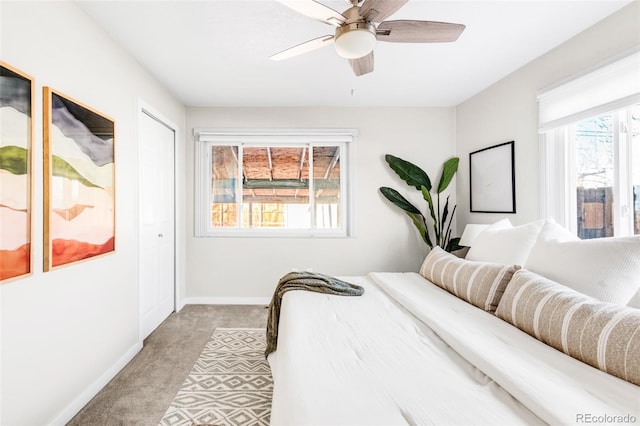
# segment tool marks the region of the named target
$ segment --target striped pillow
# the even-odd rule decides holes
[[[499,304],[496,315],[541,341],[585,363],[640,386],[640,310],[596,300],[527,270],[520,270],[514,275]]]
[[[491,263],[471,261],[460,258],[448,253],[436,246],[428,254],[420,270],[420,274],[432,282],[460,298],[486,311],[493,313],[496,309],[499,301],[512,276],[520,267]]]

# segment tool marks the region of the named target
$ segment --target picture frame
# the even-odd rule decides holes
[[[32,171],[33,155],[32,151],[34,126],[33,116],[34,94],[34,78],[4,62],[0,61],[0,126],[2,133],[0,140],[0,224],[0,284],[30,275],[32,271],[32,228],[33,182]]]
[[[43,87],[44,120],[43,124],[44,142],[44,258],[43,266],[45,271],[111,253],[115,250],[115,120],[49,87]]]
[[[470,211],[482,213],[516,213],[516,204],[514,152],[515,141],[508,141],[469,153],[470,183]]]

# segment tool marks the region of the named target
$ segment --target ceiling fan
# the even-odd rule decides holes
[[[282,60],[302,54],[333,44],[340,56],[348,59],[354,73],[358,76],[373,72],[374,66],[373,49],[376,41],[403,43],[435,43],[456,41],[464,29],[466,25],[432,21],[406,20],[384,21],[403,6],[409,0],[348,0],[353,6],[341,13],[314,0],[275,0],[280,3],[306,16],[336,27],[335,34],[316,38],[285,50],[270,57],[273,60]]]

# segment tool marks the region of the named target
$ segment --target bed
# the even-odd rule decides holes
[[[274,380],[271,425],[471,425],[606,424],[635,423],[640,419],[640,386],[603,371],[558,350],[490,312],[475,305],[427,279],[422,273],[371,273],[365,276],[339,277],[366,289],[360,297],[343,297],[304,291],[293,291],[285,294],[281,306],[277,350],[268,356]],[[633,353],[625,362],[634,370],[637,366]],[[630,314],[634,320],[635,309],[625,308]]]

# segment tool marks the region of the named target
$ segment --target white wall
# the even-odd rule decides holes
[[[184,125],[185,109],[103,33],[91,21],[73,2],[11,2],[1,1],[1,59],[36,78],[36,102],[34,106],[35,134],[34,141],[33,274],[29,277],[4,284],[0,287],[1,341],[0,423],[4,425],[37,425],[66,422],[134,355],[141,345],[138,335],[139,323],[137,168],[137,102],[140,97],[176,124]],[[42,88],[45,84],[116,119],[116,253],[46,273],[42,273],[42,216]],[[179,142],[184,141],[184,130],[180,129]]]
[[[558,81],[580,72],[614,55],[640,43],[640,2],[636,1],[503,79],[456,107],[456,120],[457,154],[461,159],[457,183],[457,193],[459,205],[458,225],[461,230],[466,223],[491,223],[506,216],[515,224],[525,223],[539,218],[539,160],[537,124],[538,117],[536,92]],[[512,215],[477,213],[469,213],[469,152],[511,140],[515,141],[515,160],[517,213]]]
[[[347,239],[315,238],[187,238],[187,296],[195,298],[230,298],[253,297],[270,298],[279,278],[294,267],[301,269],[312,267],[314,271],[337,275],[355,275],[373,271],[417,271],[427,250],[407,216],[384,199],[378,191],[379,186],[392,186],[404,194],[420,195],[415,189],[410,189],[387,166],[383,155],[390,153],[409,160],[423,167],[435,181],[439,179],[442,161],[455,155],[454,141],[455,119],[453,108],[188,108],[186,126],[188,132],[195,128],[355,128],[360,132],[355,147],[355,237]],[[193,175],[187,176],[187,222],[189,234],[193,236]],[[194,138],[187,136],[187,162],[193,162]],[[420,196],[414,199],[417,206],[424,207],[424,202]]]

